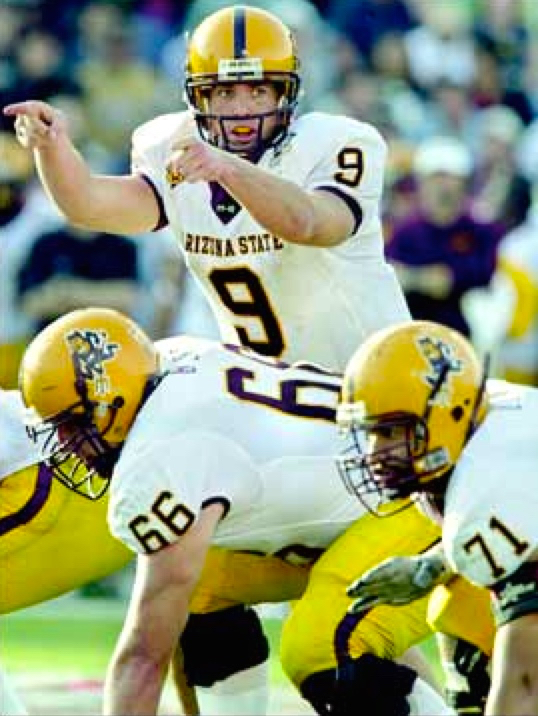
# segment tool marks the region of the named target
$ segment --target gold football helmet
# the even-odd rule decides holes
[[[102,308],[89,308],[71,312],[53,322],[37,335],[28,347],[21,363],[19,383],[23,399],[28,409],[27,425],[30,435],[40,446],[56,477],[76,492],[95,499],[104,493],[124,441],[142,403],[158,380],[158,356],[153,343],[133,321],[116,311]]]
[[[299,95],[300,79],[298,73],[299,63],[292,34],[286,26],[275,16],[260,8],[238,5],[222,9],[209,16],[196,28],[188,43],[185,76],[185,90],[187,101],[193,110],[201,136],[213,144],[221,143],[226,150],[233,151],[227,136],[225,125],[226,120],[239,118],[211,114],[209,108],[209,91],[214,87],[223,83],[256,83],[272,81],[279,91],[279,104],[275,111],[247,116],[258,120],[257,143],[256,148],[264,148],[278,144],[285,137]],[[262,140],[263,121],[270,116],[277,116],[277,128],[269,139]],[[210,120],[217,120],[220,127],[220,138],[209,131]]]
[[[420,492],[441,495],[446,486],[446,480],[441,480],[456,463],[467,441],[487,412],[487,397],[485,391],[486,372],[469,342],[459,333],[445,326],[427,321],[411,321],[378,332],[369,338],[352,357],[345,371],[340,403],[337,412],[337,422],[350,443],[338,459],[339,469],[347,489],[358,496],[371,510],[373,497],[379,505]],[[387,514],[386,506],[381,513]]]

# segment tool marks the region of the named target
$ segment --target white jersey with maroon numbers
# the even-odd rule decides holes
[[[334,461],[341,446],[335,423],[335,410],[340,384],[339,378],[318,369],[292,367],[233,346],[228,348],[211,341],[180,337],[158,342],[164,370],[169,371],[139,412],[112,475],[109,520],[111,531],[134,551],[151,552],[176,540],[188,529],[204,506],[216,500],[225,504],[226,514],[217,527],[214,543],[226,548],[281,555],[297,561],[315,557],[364,512],[360,503],[344,489]]]
[[[491,402],[491,409],[482,425],[467,445],[451,478],[445,504],[443,527],[443,541],[447,556],[453,568],[470,581],[483,586],[489,586],[511,574],[538,548],[538,389],[490,379],[487,387]]]
[[[341,116],[318,113],[305,114],[293,123],[289,135],[279,147],[267,150],[257,163],[260,167],[309,190],[322,189],[339,195],[350,207],[356,222],[354,233],[339,246],[327,248],[313,248],[284,241],[266,231],[237,202],[215,183],[179,181],[165,172],[174,141],[191,130],[191,114],[185,112],[161,116],[138,128],[133,135],[133,171],[146,177],[162,202],[163,211],[183,251],[187,264],[196,277],[213,309],[223,341],[247,346],[261,354],[280,358],[290,362],[306,358],[335,370],[343,370],[347,360],[359,343],[376,330],[409,318],[407,307],[393,270],[385,261],[380,216],[386,146],[380,134],[371,125]]]

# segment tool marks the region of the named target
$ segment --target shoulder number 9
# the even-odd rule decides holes
[[[363,153],[359,148],[353,147],[345,147],[337,154],[337,161],[341,171],[337,171],[334,175],[334,180],[351,188],[358,186],[362,178],[364,170],[364,162]]]

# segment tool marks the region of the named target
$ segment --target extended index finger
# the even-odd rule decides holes
[[[24,116],[37,118],[48,124],[52,121],[53,115],[51,108],[45,103],[38,101],[25,101],[6,105],[3,109],[3,114],[7,116]]]

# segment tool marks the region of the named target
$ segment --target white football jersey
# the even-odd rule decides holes
[[[164,211],[183,251],[187,264],[197,278],[214,311],[223,342],[247,345],[259,353],[281,358],[289,362],[304,359],[315,361],[334,370],[343,370],[346,362],[359,343],[376,330],[409,318],[408,309],[393,270],[385,261],[380,216],[386,146],[380,134],[371,125],[341,116],[318,113],[305,114],[294,122],[286,139],[279,147],[267,150],[258,162],[259,166],[308,190],[323,188],[338,194],[354,209],[358,225],[354,234],[337,247],[316,248],[285,242],[270,234],[216,184],[177,182],[165,172],[175,139],[193,131],[190,112],[162,115],[138,128],[133,135],[133,171],[147,177],[162,201]]]
[[[538,547],[538,389],[492,380],[487,382],[492,408],[484,422],[467,445],[450,480],[446,498],[443,525],[443,542],[446,554],[454,570],[476,584],[488,586],[514,572]]]
[[[169,372],[139,412],[116,465],[110,487],[109,523],[112,533],[136,552],[152,551],[178,539],[188,529],[204,505],[220,500],[228,511],[217,527],[214,543],[226,548],[282,555],[295,560],[317,555],[365,511],[357,499],[346,491],[334,463],[341,446],[335,423],[335,411],[341,379],[313,368],[291,367],[240,349],[205,340],[179,337],[157,343]]]
[[[25,407],[19,391],[15,390],[7,390],[0,389],[0,481],[6,477],[16,472],[39,462],[39,450],[29,437],[26,431],[24,420]]]

